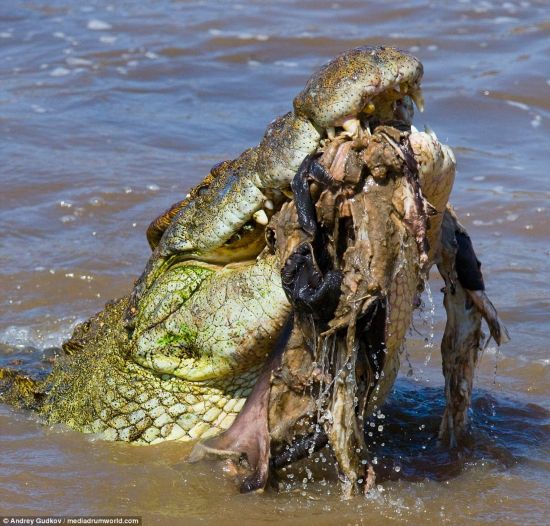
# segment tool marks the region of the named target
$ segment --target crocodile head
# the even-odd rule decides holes
[[[421,63],[410,55],[392,48],[365,48],[344,52],[314,74],[294,101],[294,109],[269,125],[260,144],[247,150],[238,158],[218,164],[188,196],[154,221],[148,229],[148,238],[153,251],[144,272],[134,288],[126,315],[126,323],[131,335],[130,355],[134,362],[154,374],[194,383],[230,381],[257,369],[263,362],[290,312],[290,307],[280,284],[281,261],[266,246],[266,226],[285,203],[292,199],[290,184],[305,156],[328,149],[343,140],[360,140],[381,124],[395,125],[410,132],[414,102],[422,109],[421,79],[423,71]],[[452,183],[454,160],[450,151],[439,145],[435,137],[415,132],[410,145],[420,144],[416,153],[425,157],[419,165],[421,179],[429,193],[430,183],[443,195],[434,205],[442,215]]]
[[[382,123],[397,124],[410,130],[414,100],[422,109],[421,81],[423,70],[421,63],[415,57],[392,48],[364,47],[348,51],[335,58],[310,78],[302,92],[294,99],[294,110],[269,124],[260,145],[247,150],[236,159],[223,162],[213,167],[206,179],[193,189],[184,200],[174,205],[152,223],[148,230],[148,239],[153,249],[151,257],[131,296],[126,325],[132,330],[136,348],[134,355],[140,363],[164,374],[180,374],[187,378],[205,378],[195,358],[188,355],[191,351],[208,356],[208,376],[221,374],[258,361],[241,358],[250,355],[244,349],[257,348],[256,356],[265,354],[266,345],[251,338],[236,337],[231,323],[223,326],[228,344],[223,346],[230,355],[239,357],[228,361],[213,359],[219,354],[216,350],[206,351],[214,337],[189,312],[199,312],[211,327],[220,324],[204,314],[209,289],[211,299],[215,296],[214,289],[202,283],[204,279],[218,283],[217,273],[222,275],[219,295],[227,297],[228,293],[220,290],[228,283],[227,277],[249,268],[257,268],[256,259],[265,248],[265,229],[271,218],[291,197],[290,184],[305,156],[327,148],[335,137],[356,138]],[[277,265],[267,266],[263,257],[263,283],[271,283],[264,295],[276,320],[272,329],[259,314],[263,307],[244,309],[254,312],[253,318],[268,328],[266,334],[272,338],[289,309],[286,301],[273,293],[272,284],[279,281]],[[244,283],[236,297],[253,296]],[[194,306],[203,293],[205,297],[200,306]],[[235,305],[234,310],[242,313],[243,309]],[[251,331],[252,321],[245,331]],[[179,365],[182,359],[187,365]]]
[[[82,430],[100,432],[109,438],[150,443],[164,439],[191,439],[225,430],[238,413],[291,310],[281,285],[279,252],[266,244],[266,226],[291,198],[290,184],[305,156],[330,149],[332,143],[360,141],[382,123],[410,131],[414,102],[422,108],[420,85],[423,67],[415,57],[392,48],[364,47],[343,53],[314,74],[294,101],[294,110],[270,123],[260,144],[235,159],[216,165],[201,184],[152,223],[147,234],[153,252],[129,299],[90,321],[66,347],[80,349],[80,358],[52,376],[47,413],[55,420],[63,420]],[[425,196],[439,214],[431,223],[437,226],[437,218],[443,215],[454,176],[454,159],[450,151],[439,143],[433,134],[413,131],[409,141],[418,163],[420,184]],[[437,247],[437,227],[427,233],[433,250]]]
[[[353,133],[357,124],[362,122],[367,126],[374,123],[395,122],[410,126],[413,115],[413,101],[423,110],[423,101],[420,85],[423,72],[422,64],[415,57],[392,48],[376,47],[362,47],[343,53],[331,61],[310,78],[304,89],[294,100],[294,110],[269,125],[259,146],[247,150],[235,160],[222,162],[214,167],[208,175],[188,196],[154,221],[148,229],[148,238],[153,249],[165,257],[175,254],[181,257],[221,263],[244,260],[258,254],[262,247],[263,229],[272,215],[283,203],[291,181],[304,157],[317,149],[322,140],[336,133],[341,129]]]
[[[305,156],[318,150],[322,143],[341,133],[352,136],[381,123],[396,123],[410,128],[413,115],[413,101],[423,110],[423,102],[420,84],[423,72],[422,64],[413,56],[394,48],[380,47],[362,47],[340,54],[311,77],[303,90],[294,100],[294,110],[272,122],[268,127],[260,144],[247,150],[236,159],[217,164],[207,176],[184,200],[177,203],[153,222],[148,230],[148,239],[153,251],[145,270],[135,286],[126,320],[127,326],[133,328],[141,297],[172,265],[191,259],[220,265],[254,259],[264,247],[264,229],[270,218],[288,198],[290,183]]]

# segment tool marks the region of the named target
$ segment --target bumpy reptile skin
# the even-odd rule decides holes
[[[77,328],[65,348],[72,354],[57,364],[47,381],[47,395],[40,412],[52,422],[63,422],[78,430],[95,433],[107,440],[120,440],[146,444],[167,440],[191,440],[215,434],[228,427],[242,407],[255,381],[260,365],[253,365],[245,371],[219,379],[191,382],[169,375],[158,374],[128,358],[132,346],[121,323],[127,304],[127,297],[107,306],[103,311]]]
[[[377,48],[359,48],[345,52],[331,61],[310,78],[305,88],[296,98],[294,102],[295,114],[306,116],[318,125],[325,128],[340,125],[346,117],[358,114],[369,101],[392,86],[405,82],[411,86],[419,82],[423,74],[422,65],[417,58],[394,48]]]

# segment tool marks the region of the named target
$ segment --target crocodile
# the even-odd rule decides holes
[[[353,142],[381,125],[397,126],[410,132],[409,142],[418,168],[419,184],[431,215],[424,248],[411,251],[411,258],[419,256],[423,273],[437,263],[447,283],[445,301],[449,318],[442,347],[448,404],[441,433],[453,443],[465,427],[471,387],[470,370],[457,372],[453,359],[467,354],[470,366],[475,365],[480,339],[481,316],[489,322],[492,334],[499,343],[504,340],[505,330],[500,324],[480,282],[468,281],[472,261],[477,262],[469,238],[448,205],[455,172],[455,155],[429,130],[420,133],[412,125],[415,104],[421,111],[424,105],[420,84],[424,70],[418,58],[392,47],[361,47],[343,52],[313,74],[293,103],[293,110],[269,124],[259,145],[243,152],[238,158],[215,165],[205,179],[185,197],[152,222],[146,234],[153,253],[129,295],[106,304],[104,310],[77,326],[71,338],[62,345],[64,353],[48,376],[37,382],[8,370],[0,370],[0,399],[36,409],[50,424],[60,422],[85,433],[93,433],[102,438],[150,445],[166,440],[204,440],[226,431],[235,422],[292,314],[292,306],[280,281],[285,260],[285,249],[269,243],[269,232],[285,228],[285,210],[295,202],[291,184],[304,159],[342,141]],[[396,340],[393,346],[392,370],[397,371],[398,356],[413,309],[408,295],[402,311],[395,309]],[[375,160],[368,168],[374,177],[382,176],[388,166]],[[457,388],[464,399],[459,412],[455,407]],[[384,383],[387,392],[395,375],[389,373]]]

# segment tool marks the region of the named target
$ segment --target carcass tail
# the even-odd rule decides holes
[[[489,328],[491,336],[499,346],[511,340],[507,329],[499,317],[496,309],[484,291],[480,290],[466,290],[469,296],[476,308],[480,313],[486,322]]]
[[[441,345],[443,372],[445,379],[446,406],[438,437],[453,447],[463,445],[468,437],[468,411],[471,401],[474,373],[483,339],[481,328],[482,317],[487,323],[492,337],[499,346],[509,340],[508,331],[499,318],[497,311],[485,292],[485,287],[480,263],[476,255],[470,237],[458,220],[453,210],[449,207],[445,213],[442,226],[441,255],[438,266],[445,283],[445,294],[444,301],[447,317],[447,321]]]

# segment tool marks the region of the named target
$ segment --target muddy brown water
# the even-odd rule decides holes
[[[13,0],[0,3],[0,182],[0,364],[14,363],[40,374],[44,357],[51,356],[76,323],[95,313],[108,299],[126,294],[149,254],[144,232],[149,221],[201,179],[215,162],[232,157],[258,142],[268,121],[288,110],[311,71],[338,52],[357,45],[384,43],[413,51],[424,63],[426,112],[416,117],[417,128],[427,123],[457,152],[458,174],[452,199],[474,240],[485,271],[489,291],[510,330],[513,341],[499,350],[490,344],[477,371],[473,406],[476,446],[459,457],[437,447],[434,437],[443,405],[438,342],[443,328],[441,284],[436,278],[408,341],[401,377],[381,419],[372,424],[377,462],[387,468],[371,496],[342,502],[333,475],[321,457],[308,468],[300,465],[284,473],[281,492],[241,496],[213,465],[185,463],[188,446],[177,444],[140,447],[97,441],[63,428],[43,426],[34,416],[0,405],[0,514],[114,514],[143,516],[145,524],[455,524],[548,524],[550,485],[549,371],[550,309],[550,185],[548,181],[550,114],[550,6],[544,1],[375,2],[345,1],[146,1]]]

